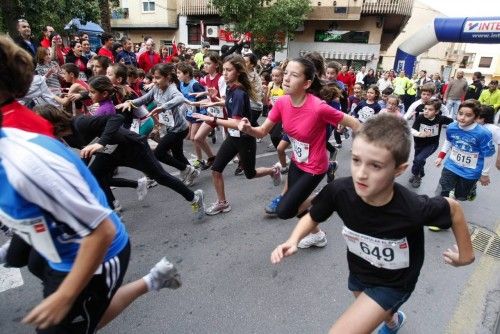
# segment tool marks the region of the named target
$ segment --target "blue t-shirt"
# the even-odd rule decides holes
[[[377,103],[379,102],[369,103],[365,100],[361,100],[358,104],[353,111],[353,116],[357,118],[362,123],[366,122],[369,118],[373,117],[381,111],[381,106]]]
[[[45,136],[10,128],[0,130],[0,221],[29,243],[47,260],[50,267],[59,271],[70,272],[83,238],[92,233],[105,218],[109,218],[115,226],[116,234],[105,256],[105,262],[117,255],[128,243],[128,235],[124,226],[116,214],[108,207],[105,195],[91,173],[78,156],[56,140]]]
[[[225,103],[228,115],[228,117],[237,119],[245,117],[251,120],[250,103],[248,93],[239,86],[235,85],[231,87],[227,86],[226,97],[226,103]]]
[[[196,98],[196,97],[189,94],[193,93],[196,93],[205,91],[204,87],[197,81],[195,79],[191,79],[189,83],[180,82],[180,90],[183,95],[187,100],[192,101],[198,101],[202,99],[204,98]],[[192,113],[196,111],[202,114],[206,114],[207,110],[204,108],[195,108],[192,107],[188,108],[187,113],[186,112],[187,117],[192,117]]]
[[[451,151],[444,164],[444,168],[448,169],[455,174],[466,179],[475,180],[479,179],[484,166],[484,158],[491,156],[495,153],[495,148],[493,143],[492,134],[486,129],[480,125],[476,124],[474,128],[470,130],[464,130],[460,128],[457,122],[453,122],[448,127],[446,131],[446,137],[451,145]]]

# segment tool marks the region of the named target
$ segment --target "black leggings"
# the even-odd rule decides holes
[[[97,153],[94,160],[89,167],[101,187],[105,193],[107,198],[108,203],[112,208],[113,195],[110,188],[110,183],[113,171],[116,167],[121,166],[129,167],[138,170],[142,172],[162,185],[170,188],[184,197],[186,200],[191,201],[194,199],[194,193],[183,184],[179,179],[174,177],[164,170],[149,147],[145,138],[138,142],[134,141],[127,145],[121,144],[117,148],[112,154]]]
[[[175,132],[169,132],[164,136],[160,140],[154,152],[155,157],[160,161],[177,169],[182,171],[185,170],[189,162],[184,155],[183,150],[183,143],[189,131],[189,127],[185,130],[177,133]]]
[[[270,132],[270,136],[273,146],[277,149],[278,146],[283,136],[283,131],[282,124],[281,122],[277,122],[273,127]]]
[[[234,137],[228,136],[219,149],[212,167],[212,170],[217,172],[222,173],[229,162],[239,153],[239,160],[247,179],[251,179],[255,177],[256,173],[255,169],[256,157],[256,138],[247,136],[241,137]]]
[[[282,198],[277,209],[278,217],[282,219],[289,219],[297,216],[300,205],[308,198],[324,177],[326,173],[315,175],[305,172],[298,168],[293,161],[290,164],[288,175],[288,190]]]

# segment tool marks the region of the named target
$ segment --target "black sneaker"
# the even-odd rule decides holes
[[[338,164],[337,161],[330,161],[329,163],[329,167],[327,173],[327,183],[328,183],[332,182],[335,178],[335,173],[338,168]]]
[[[241,165],[238,165],[236,169],[235,170],[234,175],[239,176],[237,175],[241,175],[245,172],[244,171]]]
[[[206,170],[210,168],[213,164],[215,160],[215,156],[213,157],[208,158],[206,162],[201,168],[202,170]]]
[[[419,188],[421,184],[421,180],[422,180],[420,176],[415,176],[412,183],[411,184],[413,188]]]

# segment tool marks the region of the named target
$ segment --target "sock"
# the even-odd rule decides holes
[[[390,323],[386,323],[387,327],[390,327],[388,328],[392,329],[396,328],[399,324],[399,317],[397,312],[393,314],[393,318],[391,322]]]
[[[152,277],[151,278],[151,273],[149,273],[143,277],[143,279],[145,282],[147,286],[148,291],[150,291],[155,290],[153,286]]]

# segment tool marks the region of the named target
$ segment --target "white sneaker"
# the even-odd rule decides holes
[[[141,201],[144,199],[147,194],[148,190],[148,181],[146,177],[143,177],[137,180],[138,184],[136,191],[137,191],[138,200]]]
[[[183,183],[185,183],[187,177],[191,171],[190,165],[186,165],[186,168],[184,170],[180,171],[180,178]]]
[[[194,179],[200,175],[200,170],[195,168],[192,166],[188,166],[189,170],[183,182],[187,186],[191,186],[193,183]]]
[[[156,187],[158,185],[157,181],[156,181],[152,179],[147,178],[147,185],[148,189],[151,188]]]
[[[150,270],[150,273],[143,277],[147,284],[150,291],[153,290],[157,291],[163,288],[177,289],[182,285],[179,274],[173,264],[164,257]]]
[[[278,186],[280,185],[282,180],[281,169],[281,165],[278,161],[273,167],[273,173],[271,176],[273,183],[274,186]]]
[[[198,219],[201,219],[204,215],[204,207],[205,209],[204,200],[204,195],[203,190],[199,189],[194,192],[195,196],[193,201],[191,203],[192,210]]]
[[[0,264],[2,264],[6,262],[6,258],[9,247],[10,247],[11,239],[10,239],[1,246],[0,247]]]
[[[326,246],[327,242],[326,234],[322,231],[321,230],[317,233],[312,233],[308,235],[301,240],[298,245],[298,248],[302,248],[302,249],[311,247],[312,246],[318,247],[322,247]]]
[[[114,210],[117,214],[118,213],[122,212],[123,208],[118,200],[114,200],[113,202]]]

